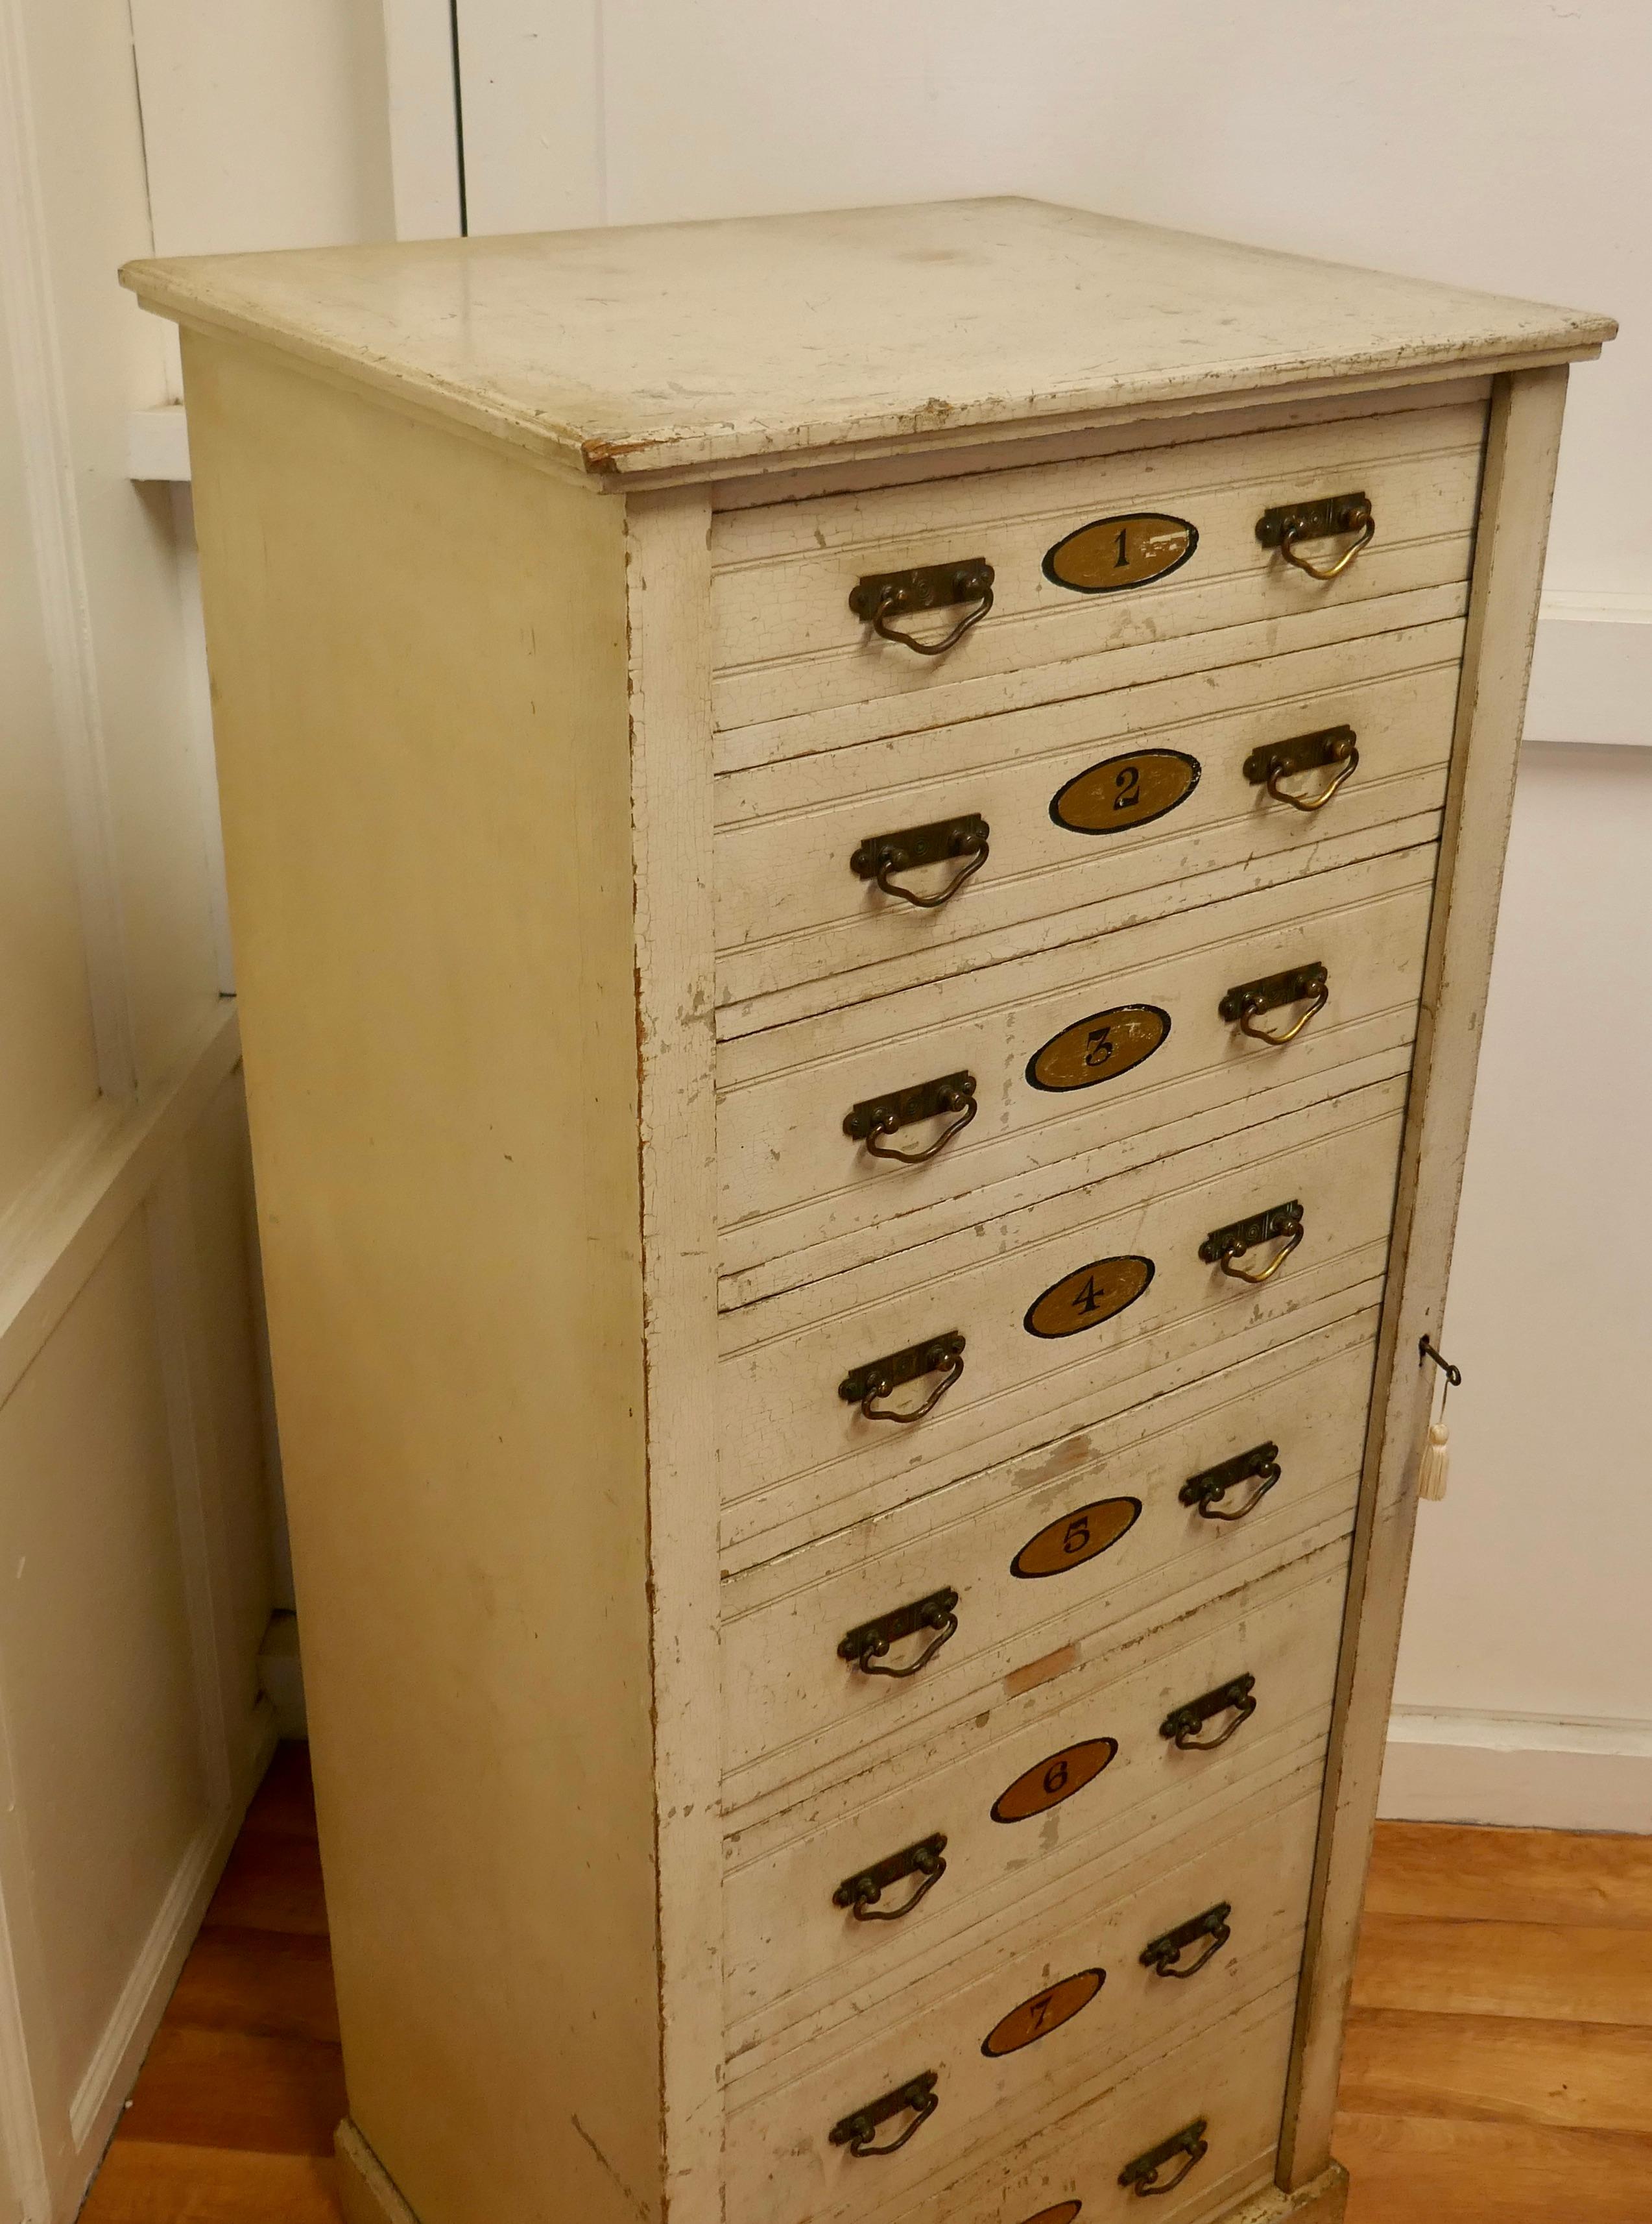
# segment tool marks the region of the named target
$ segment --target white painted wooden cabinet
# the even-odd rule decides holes
[[[804,218],[136,265],[128,282],[183,328],[245,1052],[351,2113],[340,2138],[353,2216],[438,2224],[1054,2224],[1303,2217],[1340,2213],[1328,2126],[1432,1373],[1418,1357],[1444,1292],[1566,373],[1611,334],[1606,319],[1264,254],[1027,202],[981,202]]]

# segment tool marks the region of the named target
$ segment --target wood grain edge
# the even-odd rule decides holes
[[[629,500],[626,514],[640,1148],[649,1566],[653,1603],[653,1666],[664,2204],[674,2224],[709,2224],[722,2215],[723,2010],[718,1514],[714,1393],[717,1368],[716,1214],[709,496],[702,487]]]
[[[1355,1535],[1297,2026],[1282,2130],[1278,2181],[1289,2189],[1315,2179],[1327,2165],[1341,2042],[1376,1809],[1416,1513],[1413,1468],[1432,1388],[1412,1356],[1423,1333],[1437,1331],[1443,1313],[1484,1016],[1567,376],[1557,367],[1512,373],[1494,382],[1457,721],[1413,1077],[1412,1112],[1403,1151],[1361,1504]]]
[[[347,2117],[338,2124],[333,2138],[337,2166],[336,2190],[346,2224],[419,2224],[416,2217],[353,2122]]]
[[[1219,2221],[1219,2224],[1342,2224],[1351,2189],[1348,2173],[1340,2164],[1331,2160],[1317,2176],[1292,2192],[1277,2188],[1249,2200]],[[362,2220],[362,2224],[379,2224],[376,2218]],[[353,2216],[349,2224],[357,2224]]]

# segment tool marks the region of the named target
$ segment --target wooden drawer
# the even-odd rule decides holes
[[[938,1717],[948,1720],[1030,1663],[1072,1646],[1089,1655],[1187,1614],[1308,1546],[1347,1534],[1359,1491],[1377,1321],[1371,1311],[1330,1331],[1187,1388],[1149,1410],[1152,1434],[1129,1442],[1130,1430],[1087,1432],[937,1491],[872,1521],[747,1570],[725,1584],[723,1631],[725,1803],[737,1804],[800,1774],[866,1760]],[[945,1589],[955,1592],[955,1633],[916,1675],[867,1674],[840,1657],[839,1640],[877,1615]],[[1279,1478],[1258,1498],[1258,1480],[1235,1477],[1206,1515],[1178,1496],[1189,1479],[1271,1444]],[[905,1669],[935,1639],[927,1629],[894,1645],[883,1665]]]
[[[1357,1080],[1383,1080],[1409,1067],[1436,856],[1428,845],[1144,926],[987,968],[936,989],[925,986],[724,1045],[718,1056],[719,1254],[724,1303],[736,1305],[938,1235],[960,1224],[1269,1119]],[[958,1074],[968,1075],[975,1114],[933,1159],[916,1166],[879,1157],[844,1131],[853,1106]],[[1220,1006],[1235,987],[1313,964],[1324,968],[1328,1002],[1290,1042],[1277,1046],[1248,1037]],[[930,1147],[960,1115],[955,1108],[872,1140],[911,1152]],[[1277,1034],[1307,1016],[1307,999],[1264,1013],[1252,1024]]]
[[[1277,1992],[1298,1969],[1319,1812],[1319,1770],[1311,1766],[1233,1809],[1216,1837],[1191,1833],[1176,1848],[1139,1860],[1104,1893],[1083,1870],[1069,1880],[1064,1902],[963,1949],[937,1977],[843,2025],[832,2048],[806,2025],[763,2061],[729,2063],[726,2151],[730,2211],[756,2217],[807,2217],[865,2196],[868,2170],[829,2134],[845,2116],[926,2073],[934,2076],[936,2109],[899,2153],[880,2157],[873,2193],[895,2199],[931,2176],[940,2154],[955,2162],[987,2137],[1033,2127],[1056,2108],[1105,2090],[1131,2061],[1151,2061]],[[1176,1928],[1225,1906],[1227,1940],[1184,1982],[1142,1965],[1142,1949]],[[911,2121],[905,2113],[877,2134],[886,2144]],[[1215,1943],[1208,1937],[1182,1957],[1189,1964]]]
[[[721,1486],[730,1543],[811,1525],[821,1534],[864,1513],[978,1469],[1026,1444],[1095,1420],[1106,1393],[1128,1383],[1144,1398],[1157,1369],[1181,1361],[1191,1377],[1245,1355],[1242,1337],[1260,1326],[1275,1343],[1322,1324],[1315,1305],[1380,1279],[1390,1225],[1405,1091],[1403,1077],[1359,1090],[1210,1144],[722,1317],[718,1393]],[[907,1425],[867,1418],[840,1393],[854,1371],[955,1332],[966,1337],[962,1372],[927,1418]],[[1293,1201],[1303,1206],[1302,1241],[1281,1269],[1259,1288],[1231,1278],[1199,1255],[1211,1231]],[[885,1401],[908,1407],[945,1379],[938,1368]],[[1107,1314],[1134,1287],[1134,1302]]]
[[[1142,686],[1110,684],[1111,691],[724,777],[716,781],[716,910],[719,1033],[726,1038],[850,1000],[949,975],[982,962],[982,937],[993,936],[992,956],[1040,949],[1313,874],[1435,834],[1455,712],[1462,625],[1441,622]],[[883,893],[850,862],[869,838],[973,813],[990,828],[988,858],[948,903],[928,910]],[[1244,775],[1252,752],[1291,737],[1345,725],[1356,732],[1359,766],[1322,812],[1296,811]],[[1051,805],[1095,767],[1136,801],[1131,816],[1089,832],[1058,822]],[[951,873],[936,865],[897,878],[926,895],[943,888]],[[1327,776],[1321,772],[1286,784],[1310,799]],[[1173,797],[1153,818],[1134,817],[1145,799]]]
[[[1145,2213],[1167,2224],[1202,2224],[1217,2218],[1245,2224],[1235,2206],[1272,2185],[1296,2002],[1295,1984],[1281,1987],[1214,2030],[1195,2038],[1163,2059],[1141,2066],[1025,2139],[1018,2130],[991,2140],[959,2168],[940,2162],[923,2191],[909,2200],[879,2201],[873,2191],[850,2211],[823,2211],[827,2220],[851,2213],[885,2224],[1072,2224],[1081,2210],[1082,2224],[1136,2224]],[[1153,2212],[1144,2212],[1133,2188],[1119,2184],[1120,2173],[1136,2158],[1199,2121],[1205,2125],[1205,2156]]]
[[[1036,1665],[1037,1681],[1011,1676],[947,1720],[854,1769],[785,1785],[730,1819],[726,1834],[726,2008],[730,2061],[761,2058],[806,2026],[820,2031],[930,1981],[1010,1922],[1062,1921],[1081,1867],[1099,1892],[1123,1867],[1181,1857],[1173,1850],[1202,1831],[1219,1838],[1233,1804],[1321,1762],[1329,1718],[1346,1569],[1346,1540],[1340,1536],[1256,1581],[1239,1582],[1184,1621],[1112,1646],[1075,1647]],[[893,1924],[856,1921],[833,1900],[844,1880],[939,1832],[946,1837],[946,1872],[910,1915]],[[1242,1675],[1253,1676],[1256,1710],[1226,1743],[1209,1752],[1181,1752],[1160,1733],[1167,1714]]]
[[[1003,706],[1003,694],[969,701],[971,686],[995,676],[1038,673],[1037,700],[1073,696],[1098,684],[1085,663],[1119,648],[1315,612],[1330,603],[1363,605],[1365,631],[1384,630],[1384,597],[1467,578],[1485,422],[1484,404],[1462,402],[931,483],[774,504],[719,515],[712,528],[713,711],[718,730],[767,729],[741,755],[789,754],[824,745],[815,715],[883,698],[899,704],[897,731]],[[848,596],[861,576],[980,557],[994,566],[993,609],[949,651],[935,657],[877,638],[849,607]],[[1196,528],[1196,547],[1160,579],[1118,591],[1075,591],[1045,575],[1046,553],[1087,522],[1133,513],[1163,514]],[[1317,581],[1258,541],[1257,521],[1270,507],[1359,490],[1370,496],[1377,528],[1372,544],[1334,582]],[[919,635],[938,639],[962,612],[952,609],[916,622]]]

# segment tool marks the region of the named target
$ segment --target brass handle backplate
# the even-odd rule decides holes
[[[948,651],[985,616],[993,605],[994,570],[986,558],[979,557],[861,578],[848,597],[850,610],[880,637],[927,656],[937,656]],[[966,603],[976,603],[942,639],[926,641],[892,624],[892,619]]]
[[[858,1405],[864,1418],[909,1425],[925,1417],[963,1374],[966,1338],[962,1332],[951,1331],[852,1369],[839,1385],[839,1395],[845,1402]],[[875,1403],[903,1385],[936,1372],[942,1378],[922,1405],[905,1412]]]
[[[1140,1953],[1140,1962],[1160,1977],[1183,1980],[1197,1974],[1231,1938],[1228,1918],[1233,1910],[1228,1903],[1219,1903],[1151,1942]],[[1204,1949],[1194,1961],[1178,1967],[1183,1951],[1204,1940]]]
[[[938,2073],[927,2071],[842,2119],[829,2132],[831,2145],[847,2147],[850,2155],[858,2158],[882,2157],[899,2151],[938,2106]],[[911,2110],[913,2119],[899,2138],[881,2146],[874,2144],[878,2126],[901,2113]]]
[[[841,1883],[833,1894],[834,1905],[848,1910],[856,1922],[897,1921],[910,1914],[945,1873],[946,1835],[937,1832],[877,1862]],[[887,1908],[878,1904],[886,1888],[909,1877],[918,1880],[915,1889],[898,1905]]]
[[[950,900],[985,863],[989,853],[990,828],[986,819],[971,812],[950,819],[864,838],[850,856],[850,869],[860,878],[873,881],[882,892],[921,909],[937,909]],[[941,891],[932,895],[922,894],[893,881],[892,875],[958,858],[968,860]]]
[[[1296,736],[1253,749],[1242,764],[1243,777],[1252,785],[1264,787],[1271,798],[1302,812],[1311,813],[1326,807],[1357,768],[1359,761],[1355,730],[1345,724]],[[1334,768],[1333,777],[1315,794],[1302,796],[1283,787],[1283,780],[1321,768]]]
[[[1281,1478],[1277,1444],[1267,1441],[1191,1477],[1182,1484],[1178,1494],[1181,1504],[1195,1508],[1202,1519],[1231,1522],[1245,1519]],[[1257,1485],[1244,1504],[1225,1510],[1220,1502],[1230,1489],[1253,1478]]]
[[[1210,1751],[1226,1743],[1256,1710],[1258,1703],[1254,1695],[1255,1676],[1246,1673],[1172,1710],[1160,1725],[1159,1734],[1183,1751]],[[1200,1739],[1196,1734],[1208,1721],[1230,1711],[1234,1718],[1214,1738]]]
[[[1341,575],[1374,537],[1376,528],[1370,499],[1362,490],[1275,507],[1265,511],[1256,526],[1257,539],[1265,547],[1277,547],[1284,559],[1317,581],[1328,582]],[[1321,567],[1299,553],[1300,541],[1355,534],[1353,545],[1332,564]]]
[[[958,1592],[948,1587],[898,1608],[849,1631],[838,1643],[837,1656],[864,1673],[904,1679],[919,1672],[957,1631]],[[905,1666],[885,1665],[886,1656],[897,1643],[926,1631],[935,1633],[922,1651]]]
[[[1181,2183],[1191,2170],[1208,2152],[1206,2120],[1198,2120],[1127,2164],[1119,2175],[1119,2183],[1142,2196],[1170,2194]],[[1158,2174],[1163,2167],[1180,2156],[1185,2158],[1175,2176],[1160,2183]]]
[[[855,1104],[842,1120],[843,1132],[853,1140],[861,1142],[869,1155],[909,1165],[923,1164],[936,1157],[975,1116],[979,1108],[975,1095],[977,1084],[974,1075],[963,1071]],[[943,1131],[922,1149],[907,1151],[889,1147],[882,1139],[911,1124],[955,1114]]]
[[[1283,1046],[1293,1041],[1329,1001],[1328,972],[1323,963],[1314,962],[1228,989],[1219,1002],[1219,1016],[1229,1024],[1237,1024],[1243,1034],[1272,1046]],[[1263,1013],[1300,1002],[1308,1006],[1291,1026],[1278,1031],[1265,1029],[1254,1023]]]
[[[1200,1246],[1199,1257],[1206,1263],[1217,1266],[1225,1273],[1257,1286],[1271,1279],[1304,1237],[1303,1209],[1299,1201],[1290,1201],[1210,1232]],[[1250,1270],[1233,1262],[1251,1249],[1276,1240],[1282,1247],[1261,1270]]]

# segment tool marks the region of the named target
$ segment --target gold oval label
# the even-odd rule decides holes
[[[1087,594],[1105,593],[1140,586],[1163,578],[1189,560],[1200,540],[1197,529],[1190,521],[1157,512],[1119,515],[1094,521],[1068,534],[1048,551],[1042,564],[1044,575],[1055,584]]]
[[[1056,1806],[1092,1782],[1116,1757],[1117,1741],[1105,1737],[1081,1741],[1047,1756],[1019,1776],[1000,1794],[990,1810],[991,1820],[1007,1824],[1036,1816]]]
[[[1082,1332],[1113,1317],[1138,1298],[1151,1283],[1155,1272],[1154,1263],[1143,1256],[1125,1256],[1094,1261],[1078,1268],[1046,1290],[1030,1305],[1023,1322],[1028,1333],[1044,1338],[1056,1338]]]
[[[1024,2221],[1024,2224],[1072,2224],[1080,2214],[1083,2204],[1075,2198],[1050,2207]]]
[[[1098,762],[1064,784],[1049,807],[1053,821],[1068,831],[1092,835],[1123,831],[1151,822],[1179,806],[1197,786],[1202,769],[1200,761],[1181,751],[1150,749],[1125,754]]]
[[[986,2057],[996,2058],[1015,2052],[1052,2032],[1074,2018],[1094,1999],[1105,1982],[1105,1970],[1093,1968],[1073,1974],[1035,1994],[999,2019],[980,2049]]]
[[[1033,1088],[1050,1091],[1063,1091],[1090,1087],[1127,1072],[1151,1057],[1167,1038],[1172,1027],[1170,1014],[1160,1008],[1142,1004],[1108,1008],[1076,1021],[1044,1044],[1028,1062],[1025,1077]]]
[[[1142,1511],[1141,1501],[1123,1497],[1093,1502],[1050,1523],[1023,1545],[1011,1564],[1012,1576],[1030,1580],[1060,1574],[1082,1564],[1117,1543],[1132,1527]]]

